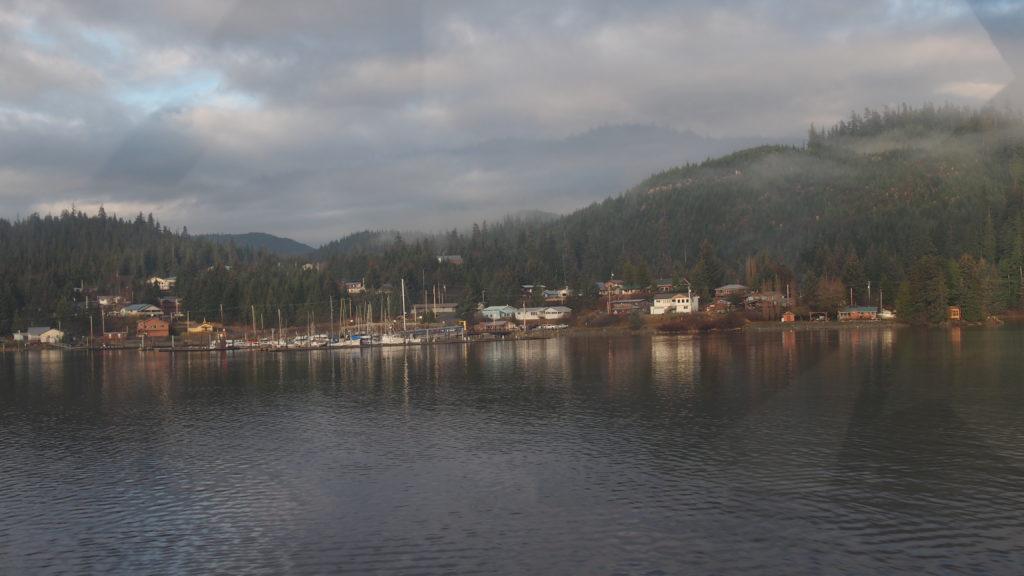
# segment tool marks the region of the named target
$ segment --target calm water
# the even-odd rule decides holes
[[[28,353],[0,355],[0,574],[192,573],[303,574],[1022,574],[1024,555],[1024,329],[1003,328],[954,331],[877,330],[723,335],[704,337],[568,337],[544,341],[309,353],[95,354]]]

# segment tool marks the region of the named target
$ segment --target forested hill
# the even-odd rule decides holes
[[[289,238],[284,238],[265,233],[252,232],[240,234],[207,234],[202,237],[221,243],[233,243],[241,246],[245,246],[259,250],[265,250],[277,255],[286,256],[302,255],[314,252],[314,248]]]
[[[314,308],[322,303],[325,311],[331,298],[339,295],[335,285],[323,274],[303,266],[302,260],[282,258],[266,251],[189,235],[186,229],[175,233],[162,226],[151,215],[125,219],[101,211],[93,216],[69,209],[58,216],[35,215],[13,222],[0,219],[0,334],[35,326],[61,326],[78,337],[88,333],[89,317],[97,317],[96,303],[99,296],[120,296],[122,303],[158,303],[162,294],[148,281],[153,277],[175,277],[178,282],[172,294],[183,299],[183,311],[198,319],[237,321],[250,318],[253,310],[268,318],[277,316],[278,309],[286,322],[304,321]]]
[[[806,148],[765,147],[750,149],[701,164],[673,169],[652,177],[627,194],[569,216],[564,224],[581,230],[595,225],[616,231],[611,237],[629,234],[631,246],[657,246],[648,256],[656,267],[665,266],[668,258],[694,256],[694,247],[706,239],[712,242],[724,260],[740,265],[747,257],[765,254],[801,270],[824,267],[822,248],[855,249],[861,257],[895,260],[890,264],[905,268],[927,253],[956,258],[965,252],[992,261],[1018,243],[1009,228],[1019,226],[1024,168],[1024,132],[1020,118],[992,110],[974,111],[951,107],[883,112],[866,111],[825,131],[812,128]],[[1005,245],[992,245],[985,231],[1001,230]],[[872,262],[879,274],[883,264]]]
[[[801,291],[810,305],[831,308],[852,288],[858,301],[866,302],[868,281],[894,299],[900,285],[911,278],[915,266],[943,268],[933,276],[944,276],[946,300],[954,303],[969,286],[964,274],[983,277],[989,312],[1021,305],[1021,268],[1024,263],[1024,123],[1019,115],[995,110],[927,106],[864,112],[825,130],[812,127],[805,147],[760,147],[654,175],[628,192],[546,224],[509,220],[435,238],[433,251],[462,254],[466,264],[458,274],[476,295],[485,289],[490,302],[514,301],[519,283],[540,283],[584,288],[613,274],[640,285],[652,278],[686,278],[705,295],[715,284],[735,281],[767,289]],[[358,275],[361,269],[401,269],[408,251],[403,248],[367,261],[365,252],[335,253],[328,258],[333,269]]]

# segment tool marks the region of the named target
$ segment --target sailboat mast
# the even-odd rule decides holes
[[[402,312],[403,328],[403,332],[407,331],[406,316],[405,286],[404,279],[403,277],[401,280],[402,304]]]

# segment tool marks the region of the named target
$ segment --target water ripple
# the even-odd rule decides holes
[[[510,574],[1017,573],[1023,562],[1024,473],[1019,439],[1024,431],[1024,392],[1000,380],[967,386],[950,371],[914,360],[943,342],[904,341],[871,331],[856,339],[817,335],[690,338],[573,339],[405,350],[162,358],[138,355],[105,358],[66,356],[69,370],[36,374],[30,357],[8,357],[26,378],[0,384],[0,570],[5,574],[181,573],[314,574]],[[78,372],[95,375],[96,380],[62,379]]]

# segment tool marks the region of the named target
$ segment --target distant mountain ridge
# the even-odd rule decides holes
[[[261,232],[251,232],[240,234],[207,234],[202,236],[212,241],[220,243],[228,243],[232,242],[237,245],[250,247],[259,250],[264,250],[282,256],[296,256],[308,254],[316,250],[312,247],[288,238],[284,238]]]

